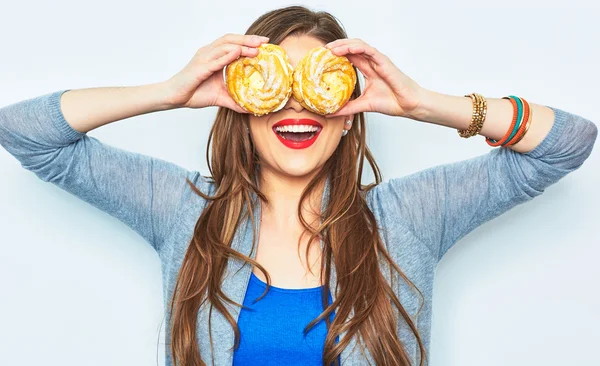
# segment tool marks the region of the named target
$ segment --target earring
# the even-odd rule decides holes
[[[343,129],[342,132],[342,136],[346,136],[348,134],[348,130],[347,129]],[[352,120],[348,120],[345,122],[348,127],[350,127],[352,122]]]
[[[249,134],[250,132],[249,128],[246,126],[247,133]]]

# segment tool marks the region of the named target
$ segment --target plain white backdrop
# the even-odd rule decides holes
[[[163,365],[164,352],[161,278],[158,256],[144,240],[119,221],[28,172],[5,149],[0,151],[0,363],[13,366],[48,365],[123,365],[134,366]],[[439,263],[434,291],[431,366],[556,365],[599,365],[600,317],[600,240],[597,233],[600,222],[600,153],[596,147],[585,164],[534,199],[479,227],[455,245]],[[478,92],[487,97],[522,96],[531,102],[554,106],[585,117],[599,124],[600,5],[592,0],[495,2],[397,1],[368,0],[335,2],[307,1],[302,4],[331,12],[342,21],[350,37],[363,39],[390,57],[400,69],[426,88],[455,96]],[[62,0],[0,3],[0,106],[58,90],[105,86],[132,86],[164,81],[181,69],[199,48],[228,32],[241,33],[263,12],[291,3],[276,1],[105,0],[101,2]],[[368,120],[370,145],[387,180],[440,164],[462,160],[491,151],[483,138],[462,139],[452,128],[370,113]],[[136,152],[156,156],[207,174],[204,154],[209,130],[217,108],[177,110],[148,114],[113,123],[88,133],[107,143]]]

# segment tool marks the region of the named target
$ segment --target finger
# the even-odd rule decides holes
[[[369,61],[363,56],[359,54],[357,55],[353,54],[345,55],[351,63],[358,68],[358,69],[366,78],[370,78],[376,75],[376,73],[373,69]]]
[[[338,39],[329,43],[325,45],[325,47],[330,49],[333,48],[346,44],[351,43],[355,43],[361,40],[357,39],[341,38],[343,39]]]
[[[207,56],[207,59],[210,61],[217,59],[222,56],[233,51],[237,48],[241,48],[240,56],[255,57],[258,53],[258,49],[256,48],[231,44],[223,44],[211,50]]]
[[[359,70],[367,78],[374,76],[376,73],[369,61],[373,58],[365,52],[367,47],[370,47],[360,40],[340,40],[340,43],[331,50],[334,55],[341,56],[346,56]]]
[[[207,63],[209,71],[214,72],[222,70],[225,66],[232,62],[240,56],[242,51],[242,47],[236,47],[231,51]]]
[[[344,56],[347,54],[359,54],[361,53],[365,55],[363,56],[370,56],[365,53],[366,46],[364,44],[358,43],[344,43],[346,44],[338,45],[331,49],[331,52],[335,55],[340,56]]]
[[[216,40],[211,44],[214,46],[218,46],[224,44],[234,44],[251,47],[257,47],[264,43],[268,42],[269,38],[262,36],[252,35],[228,34]]]
[[[375,50],[371,47],[364,43],[356,42],[346,43],[335,47],[331,49],[331,52],[337,55],[352,53],[357,54],[361,53],[373,57],[375,54]]]
[[[238,113],[246,114],[250,113],[244,109],[235,102],[230,96],[227,97],[217,101],[217,105],[220,106],[233,110]]]
[[[341,46],[331,50],[332,53],[337,56],[347,57],[349,60],[354,56],[359,56],[363,60],[374,63],[370,65],[371,69],[376,63],[372,56],[366,53],[366,50],[364,46],[348,45],[344,45],[346,46]]]
[[[360,54],[373,60],[377,65],[382,66],[386,63],[386,57],[374,48],[364,43],[353,43],[344,45],[331,49],[332,54],[340,56],[350,54]]]
[[[341,109],[334,113],[324,116],[328,118],[335,117],[344,115],[348,115],[355,114],[362,112],[370,112],[370,104],[367,98],[362,96],[358,98],[351,100],[342,107]]]
[[[212,43],[212,47],[218,46],[224,44],[232,44],[243,45],[252,47],[256,47],[263,43],[267,42],[269,38],[255,35],[227,34],[220,38],[219,38]]]

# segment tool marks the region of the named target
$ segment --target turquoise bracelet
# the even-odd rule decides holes
[[[500,146],[504,146],[507,144],[506,143],[510,142],[517,132],[522,122],[523,114],[523,104],[520,98],[519,98],[515,96],[511,95],[508,97],[504,97],[501,99],[512,99],[516,101],[518,111],[516,124],[515,125],[508,139]],[[493,143],[497,143],[497,140],[489,139]]]

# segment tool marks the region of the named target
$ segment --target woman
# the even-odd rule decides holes
[[[62,90],[1,108],[0,113],[0,143],[28,170],[125,222],[157,250],[162,263],[167,319],[167,365],[339,364],[424,365],[427,361],[431,322],[431,296],[436,264],[451,246],[470,231],[513,207],[543,193],[544,189],[581,166],[590,154],[597,135],[597,127],[587,119],[559,109],[530,103],[526,134],[519,126],[520,141],[511,145],[517,99],[487,98],[484,112],[476,98],[448,96],[424,89],[398,69],[387,56],[359,39],[348,39],[339,22],[329,14],[295,6],[268,12],[255,21],[244,35],[229,34],[198,50],[188,65],[167,81],[139,87]],[[230,98],[222,80],[222,68],[240,56],[256,57],[258,45],[267,42],[280,45],[287,52],[293,67],[313,46],[326,45],[335,55],[346,56],[366,78],[364,94],[357,83],[352,100],[328,118],[308,111],[291,97],[282,110],[260,117],[249,115]],[[441,125],[459,130],[464,138],[479,134],[507,145],[471,159],[442,165],[384,183],[366,144],[364,112],[377,112]],[[220,106],[210,137],[210,178],[157,158],[118,149],[85,134],[92,129],[131,116],[174,108],[200,108]],[[272,127],[280,120],[292,124],[303,118],[320,125],[319,137],[306,149],[291,149],[281,143]],[[376,184],[362,186],[360,180],[365,158],[375,173]]]

